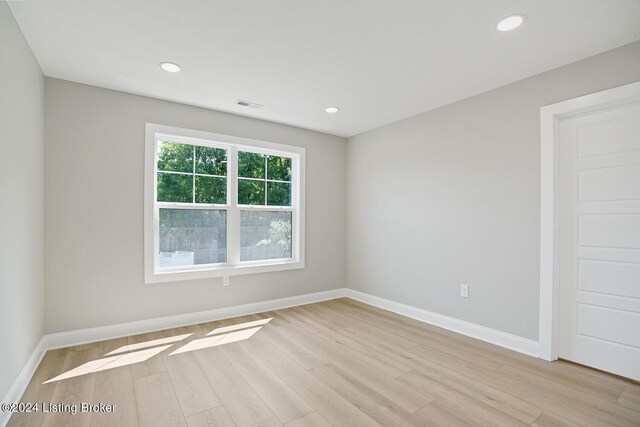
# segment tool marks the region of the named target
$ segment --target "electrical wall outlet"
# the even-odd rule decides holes
[[[230,280],[229,276],[223,276],[223,281],[222,279],[223,286],[229,286],[230,284]]]
[[[461,284],[460,287],[460,296],[467,298],[469,298],[469,288],[467,284]]]

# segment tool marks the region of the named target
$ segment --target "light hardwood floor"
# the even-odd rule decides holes
[[[23,397],[22,402],[100,403],[117,405],[115,413],[69,414],[46,413],[13,414],[9,426],[256,426],[444,426],[473,425],[520,426],[640,426],[640,384],[563,361],[548,363],[388,312],[345,298],[303,306],[47,352]],[[122,347],[187,334],[193,334],[178,342],[159,344],[171,347],[142,362],[134,363],[137,354],[113,362],[122,366],[43,384],[48,380],[88,362],[97,367],[107,358],[106,354]],[[171,355],[187,343],[210,347]],[[242,329],[230,332],[227,328],[207,336],[214,329],[242,325]],[[266,324],[243,324],[271,318]]]

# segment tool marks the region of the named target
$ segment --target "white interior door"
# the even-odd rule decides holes
[[[558,124],[558,262],[559,302],[558,306],[559,334],[558,351],[559,357],[635,379],[640,381],[640,101],[598,110],[563,119]]]

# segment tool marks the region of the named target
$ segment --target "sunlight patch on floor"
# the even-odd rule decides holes
[[[87,362],[47,381],[42,384],[59,381],[115,368],[144,362],[173,346],[177,342],[186,339],[195,334],[189,333],[180,335],[141,342],[120,347],[106,354],[104,358]],[[174,355],[218,346],[241,341],[249,339],[265,325],[272,320],[272,317],[258,320],[217,328],[207,334],[206,338],[195,339],[169,354]]]
[[[44,384],[81,376],[86,374],[98,372],[123,366],[130,365],[146,361],[152,357],[172,346],[170,344],[165,346],[157,347],[117,356],[91,361],[79,366],[53,378],[43,383]]]
[[[187,334],[170,337],[164,338],[128,345],[123,346],[104,355],[108,356],[120,353],[128,352],[144,348],[151,347],[164,344],[173,343],[185,339],[194,333]]]
[[[179,349],[169,354],[174,355],[197,350],[214,347],[235,342],[242,341],[248,339],[263,327],[260,326],[258,327],[252,328],[215,336],[194,340],[188,343]]]
[[[207,334],[207,336],[215,335],[223,333],[230,332],[242,329],[250,328],[256,326],[264,325],[272,320],[272,318],[266,318],[255,321],[247,322],[239,324],[223,327],[217,328]]]

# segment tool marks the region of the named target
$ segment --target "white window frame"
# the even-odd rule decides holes
[[[168,282],[297,269],[305,268],[305,228],[304,224],[305,190],[304,172],[305,158],[305,148],[207,132],[173,127],[150,123],[146,123],[145,130],[144,226],[145,284]],[[195,207],[181,203],[157,202],[157,151],[158,141],[169,139],[173,142],[227,149],[227,204],[199,204]],[[160,207],[165,208],[211,209],[218,208],[227,211],[227,263],[175,267],[159,269],[159,211]],[[238,151],[244,151],[288,157],[292,159],[291,200],[291,207],[247,205],[237,205],[237,161]],[[292,258],[254,261],[240,261],[240,211],[292,211]]]

